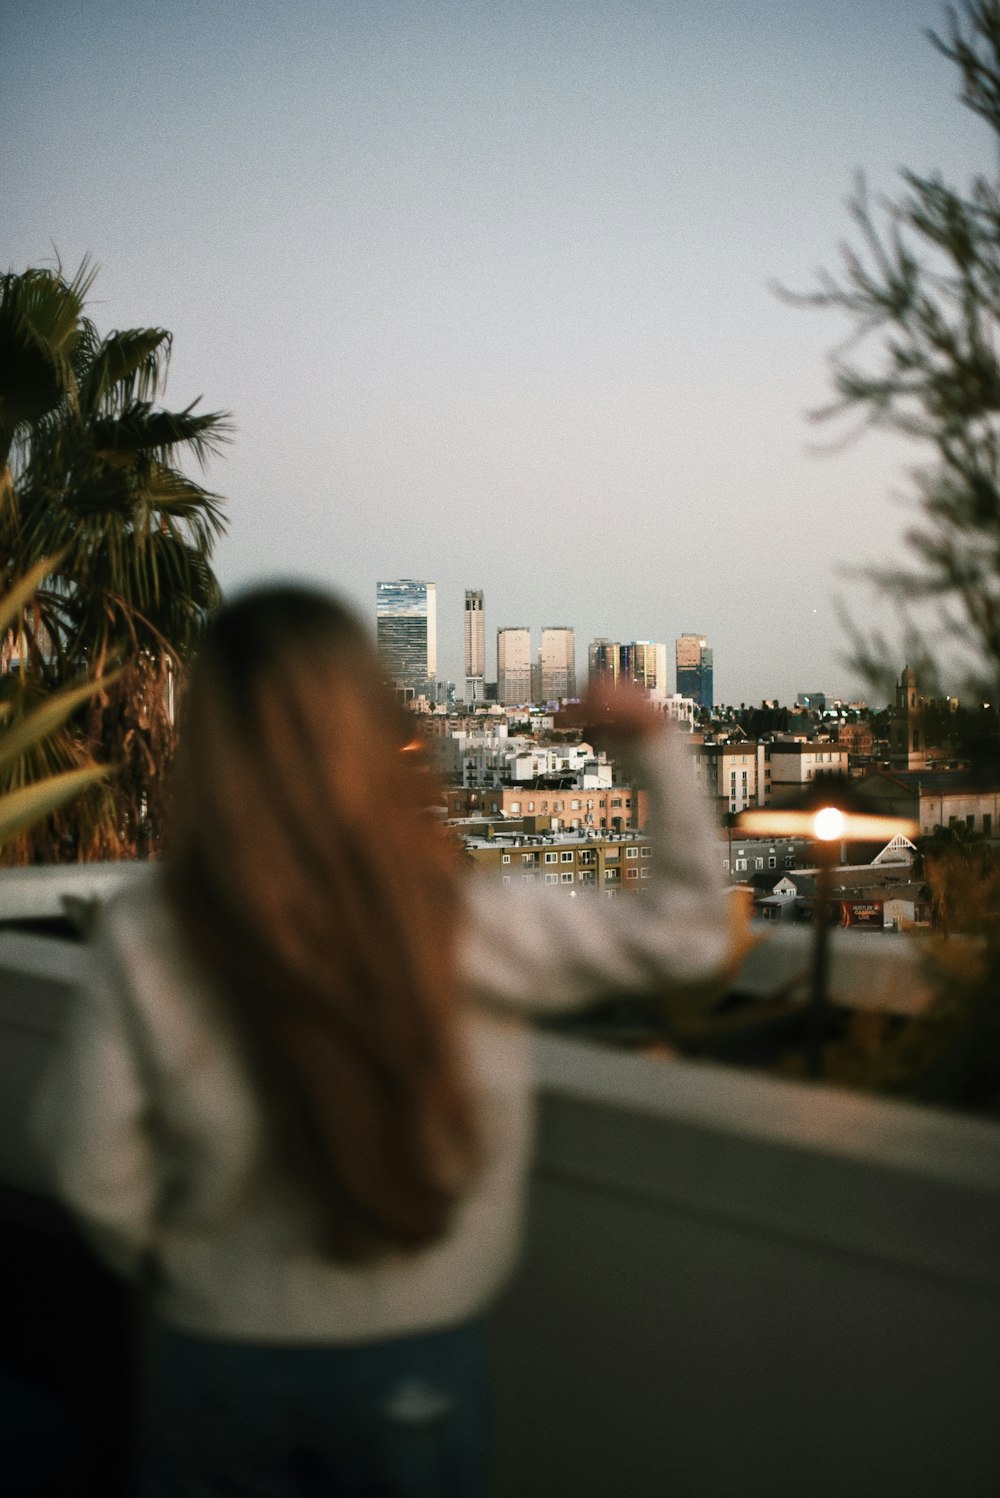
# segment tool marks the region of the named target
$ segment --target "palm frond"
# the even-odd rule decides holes
[[[178,448],[188,448],[202,465],[212,456],[217,456],[229,438],[231,427],[224,413],[219,412],[195,414],[194,405],[177,412],[153,408],[148,401],[133,401],[121,410],[95,419],[91,425],[90,432],[95,455],[108,465],[121,466],[141,455],[151,461],[168,464]]]
[[[76,687],[65,689],[45,699],[6,729],[0,737],[0,768],[5,767],[56,733],[63,727],[75,711],[100,692],[107,690],[123,674],[120,669],[97,679],[87,681]]]
[[[43,781],[0,796],[0,846],[37,823],[106,777],[111,772],[112,766],[93,764],[50,777]]]
[[[110,401],[116,409],[126,408],[136,401],[146,402],[155,397],[166,376],[172,337],[167,330],[160,328],[118,330],[105,337],[92,352],[85,375],[80,384],[80,403],[82,411],[92,414],[97,412]]]

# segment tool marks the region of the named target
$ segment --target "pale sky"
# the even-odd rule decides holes
[[[278,575],[323,580],[373,621],[376,579],[408,576],[437,582],[441,673],[461,680],[463,588],[485,590],[488,676],[494,674],[496,628],[516,624],[575,626],[580,664],[594,635],[674,641],[683,631],[704,633],[714,646],[716,701],[747,702],[809,690],[853,695],[834,594],[864,619],[869,597],[842,577],[847,565],[900,560],[907,471],[922,455],[882,436],[818,454],[834,433],[809,427],[803,414],[827,398],[826,356],[844,331],[830,315],[793,309],[774,297],[772,282],[806,289],[849,228],[844,202],[859,167],[877,190],[894,191],[897,168],[938,169],[959,185],[990,163],[987,133],[956,102],[956,74],[922,34],[945,23],[937,0],[492,0],[355,0],[38,0],[0,6],[0,265],[18,270],[59,257],[70,272],[88,252],[100,265],[91,311],[101,328],[162,324],[176,335],[168,401],[233,411],[237,438],[208,479],[229,501],[230,530],[215,559],[226,588]]]

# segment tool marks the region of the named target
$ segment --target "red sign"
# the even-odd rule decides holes
[[[844,900],[842,904],[841,924],[846,927],[882,927],[884,922],[883,915],[883,904],[879,901],[862,901]]]

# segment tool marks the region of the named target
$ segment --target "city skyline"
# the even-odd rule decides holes
[[[207,471],[208,486],[227,497],[230,528],[215,557],[224,588],[275,576],[308,578],[336,589],[367,619],[376,581],[413,572],[439,584],[441,674],[463,680],[462,594],[470,579],[487,594],[487,637],[508,620],[570,620],[581,643],[601,636],[672,641],[695,627],[714,643],[719,700],[791,699],[804,687],[857,696],[833,596],[841,593],[853,618],[895,626],[845,570],[900,562],[911,471],[923,450],[878,432],[842,446],[805,416],[829,400],[828,356],[848,330],[836,320],[783,303],[773,286],[809,289],[851,228],[844,201],[863,167],[873,195],[898,193],[901,165],[962,184],[991,162],[985,129],[955,102],[956,73],[923,34],[947,24],[940,0],[783,0],[772,6],[671,6],[640,0],[470,8],[455,1],[269,6],[249,0],[234,28],[224,10],[185,0],[170,7],[42,0],[0,16],[0,121],[16,147],[0,159],[5,215],[4,269],[60,261],[71,273],[89,253],[100,267],[89,310],[101,330],[158,325],[174,333],[169,402],[234,413],[235,442]],[[163,101],[163,108],[122,107],[129,100]]]

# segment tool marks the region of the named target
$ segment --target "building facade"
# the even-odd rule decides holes
[[[480,871],[481,876],[503,885],[540,884],[561,886],[568,896],[586,885],[607,895],[637,892],[653,875],[653,846],[637,834],[598,835],[586,838],[554,832],[540,835],[469,837],[464,840],[469,859]]]
[[[916,676],[912,668],[906,667],[896,687],[894,704],[890,718],[890,763],[894,770],[916,770],[927,767],[928,757],[924,732],[924,716],[925,702],[919,692]]]
[[[713,651],[707,640],[699,635],[685,634],[676,642],[676,690],[679,695],[690,697],[701,707],[711,710],[714,706]]]
[[[539,698],[545,701],[573,698],[577,695],[576,690],[575,635],[571,627],[555,626],[543,628],[539,656]]]
[[[529,702],[532,697],[532,670],[530,629],[524,627],[506,627],[497,630],[497,700],[503,704],[517,704]]]
[[[696,783],[713,806],[718,817],[738,813],[758,804],[760,759],[757,744],[746,741],[732,743],[690,743]]]
[[[668,670],[668,652],[666,644],[652,641],[636,641],[620,642],[600,638],[592,641],[588,649],[588,675],[590,684],[628,682],[639,686],[660,699],[669,695]]]
[[[446,787],[445,794],[447,817],[452,820],[474,818],[511,820],[527,818],[536,831],[586,830],[619,832],[644,828],[648,817],[648,799],[646,789],[634,786],[585,787],[536,785],[528,784],[485,787]]]
[[[485,633],[484,596],[482,590],[465,589],[464,610],[465,676],[465,700],[469,703],[483,701],[485,694]]]
[[[591,642],[588,648],[588,683],[592,687],[598,684],[615,685],[618,679],[620,644],[606,637],[598,637]]]
[[[428,682],[434,681],[437,673],[437,618],[436,587],[434,583],[409,579],[377,582],[376,642],[378,654],[387,677],[399,688],[408,689],[415,693],[424,691]]]

